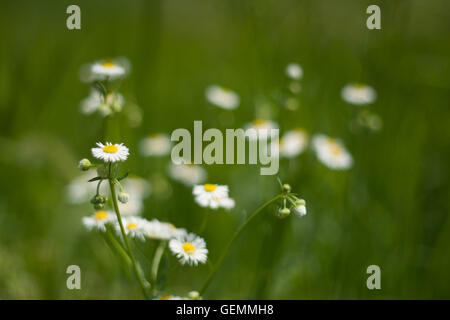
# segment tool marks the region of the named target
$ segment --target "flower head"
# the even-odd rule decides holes
[[[97,229],[101,231],[106,231],[106,224],[114,222],[116,219],[116,217],[112,212],[104,210],[99,210],[94,213],[94,215],[87,217],[83,217],[82,221],[85,226],[88,230],[95,229]]]
[[[343,100],[349,103],[357,105],[364,105],[372,103],[376,100],[377,96],[376,91],[371,87],[367,85],[358,83],[350,83],[343,88],[341,92],[341,97],[342,95]]]
[[[208,184],[203,185],[198,185],[194,186],[193,191],[193,195],[195,196],[195,200],[200,206],[204,207],[208,207],[212,209],[217,209],[221,207],[228,209],[234,207],[234,200],[228,197],[228,186],[224,185]]]
[[[302,129],[299,128],[288,131],[284,134],[280,140],[279,145],[279,152],[280,156],[288,158],[292,158],[297,156],[302,153],[305,149],[307,145],[308,139],[308,134]]]
[[[141,154],[145,156],[163,156],[169,154],[171,150],[171,142],[170,138],[167,134],[161,133],[157,133],[149,136],[141,140],[139,145]]]
[[[338,170],[343,170],[347,169],[351,167],[353,163],[353,159],[351,155],[344,146],[340,140],[330,138],[322,134],[319,134],[314,136],[312,141],[313,147],[319,160],[324,164],[330,168]]]
[[[110,162],[125,161],[129,154],[129,150],[123,143],[117,144],[113,144],[109,142],[105,144],[98,142],[97,144],[98,148],[92,148],[92,153],[95,158],[100,159],[106,162]]]
[[[200,263],[205,263],[207,259],[208,250],[206,248],[206,244],[203,238],[199,237],[192,233],[188,233],[175,239],[170,240],[169,247],[172,252],[179,260],[182,265],[187,264],[196,266]]]
[[[278,124],[275,122],[271,120],[260,119],[256,119],[248,123],[244,126],[245,130],[253,129],[249,131],[247,135],[250,140],[263,139],[274,138],[276,134],[274,130],[272,129],[278,129]]]
[[[182,236],[186,234],[186,230],[177,228],[173,225],[165,222],[161,222],[156,219],[154,219],[145,224],[145,236],[151,239],[163,240],[167,240],[173,238]]]
[[[303,75],[303,70],[301,66],[299,64],[295,63],[292,63],[288,64],[285,71],[287,76],[292,79],[297,80],[301,79]]]
[[[233,91],[227,88],[222,87],[217,85],[211,85],[206,90],[206,97],[209,102],[221,108],[225,109],[229,109],[229,110],[237,108],[240,102],[239,96]]]
[[[179,165],[171,163],[168,168],[169,174],[172,178],[182,183],[187,186],[191,186],[202,183],[207,179],[207,174],[206,170],[202,167],[198,165],[190,164],[179,164]]]
[[[144,241],[145,239],[145,231],[146,225],[148,222],[148,220],[135,216],[128,216],[122,218],[122,223],[125,230],[125,234],[130,236],[134,238],[137,238]],[[115,227],[116,231],[120,236],[121,232],[119,222],[116,222]]]
[[[128,74],[130,67],[130,63],[126,58],[120,57],[121,58],[99,60],[95,62],[85,66],[82,70],[81,79],[86,82],[99,81],[110,80],[114,80],[119,79],[124,77]]]

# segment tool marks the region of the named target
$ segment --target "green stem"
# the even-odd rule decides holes
[[[134,256],[123,225],[117,201],[116,193],[114,184],[113,180],[110,175],[109,182],[111,193],[112,200],[113,204],[119,224],[124,243],[125,243],[131,262],[134,271],[137,279],[142,290],[145,298],[149,299],[144,282],[142,278],[141,273],[137,266],[136,261]],[[110,168],[111,170],[111,163]]]
[[[108,227],[106,233],[106,234],[111,245],[118,254],[123,260],[127,266],[130,266],[131,262],[130,258],[127,253],[123,247],[117,239],[112,233],[112,232]]]
[[[209,210],[207,209],[204,215],[202,223],[198,234],[200,235],[202,234],[206,227],[209,215]]]
[[[239,228],[234,234],[233,236],[226,246],[218,260],[201,288],[199,292],[201,296],[209,285],[215,274],[218,270],[231,247],[234,242],[240,235],[254,218],[268,206],[283,196],[279,195],[264,204],[251,214],[243,224]]]
[[[166,245],[166,241],[162,240],[161,239],[160,243],[155,252],[152,264],[151,273],[151,282],[153,286],[153,295],[156,295],[157,288],[156,285],[159,267],[160,262],[164,252]]]

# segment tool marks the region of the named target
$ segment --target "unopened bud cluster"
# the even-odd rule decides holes
[[[298,198],[296,194],[291,193],[291,188],[289,184],[282,184],[282,203],[276,215],[280,218],[284,218],[290,215],[291,213],[299,217],[305,216],[307,212],[306,207],[306,203],[304,199]]]

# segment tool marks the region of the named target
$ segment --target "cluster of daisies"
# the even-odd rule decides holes
[[[126,103],[124,96],[118,91],[121,80],[129,74],[131,66],[128,60],[123,57],[108,59],[99,60],[89,64],[84,65],[81,69],[80,76],[82,81],[91,84],[90,94],[80,102],[80,110],[83,114],[88,115],[95,113],[99,113],[103,117],[109,116],[122,111],[126,106],[127,112],[125,114],[129,121],[130,125],[135,126],[139,125],[142,119],[142,113],[137,105],[130,103]]]
[[[144,241],[147,239],[168,241],[170,250],[179,260],[181,264],[197,265],[206,262],[208,252],[205,241],[200,237],[181,228],[177,228],[172,224],[155,219],[149,220],[136,215],[126,215],[122,217],[105,208],[109,198],[102,196],[101,188],[97,188],[97,192],[91,200],[96,210],[92,216],[84,217],[82,220],[84,225],[90,230],[94,229],[103,232],[107,232],[109,226],[116,231],[118,236],[121,236],[121,228],[118,219],[121,219],[125,232],[126,236]],[[100,186],[102,179],[111,179],[111,165],[126,160],[129,155],[129,149],[123,144],[101,143],[97,143],[97,146],[91,150],[94,158],[104,161],[102,164],[93,164],[87,159],[82,159],[79,163],[79,168],[85,171],[96,167],[98,176],[90,181],[100,181],[98,186]],[[114,178],[115,186],[119,187],[118,201],[123,204],[128,203],[135,191],[139,194],[139,190],[142,186],[135,186],[136,189],[131,191],[131,196],[125,189],[124,185]],[[108,168],[108,173],[104,173],[106,168]]]

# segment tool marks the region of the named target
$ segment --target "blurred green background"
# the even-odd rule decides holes
[[[82,30],[70,31],[66,29],[66,8],[74,1],[1,1],[0,6],[0,265],[0,299],[129,299],[141,297],[137,287],[128,277],[101,237],[85,229],[80,219],[92,212],[90,205],[68,205],[65,196],[66,185],[79,174],[76,166],[79,159],[90,156],[90,148],[104,139],[105,121],[98,115],[86,116],[79,113],[79,102],[89,94],[89,87],[78,80],[81,65],[105,57],[127,56],[132,65],[131,75],[122,82],[121,93],[143,109],[142,125],[132,129],[119,115],[112,119],[119,130],[109,137],[122,141],[132,150],[126,167],[152,182],[153,176],[169,180],[171,193],[154,193],[145,200],[145,216],[170,222],[196,232],[204,211],[195,204],[190,189],[168,178],[165,168],[170,159],[141,158],[136,149],[140,139],[151,132],[171,132],[176,128],[192,129],[194,120],[204,120],[204,127],[239,127],[256,117],[260,104],[270,104],[271,117],[285,130],[301,125],[312,134],[320,132],[342,138],[356,162],[350,171],[332,171],[317,161],[311,150],[292,161],[281,160],[280,178],[307,200],[308,214],[301,219],[290,217],[281,221],[275,217],[276,206],[270,207],[238,241],[205,294],[205,298],[339,299],[450,298],[449,141],[449,98],[450,12],[447,1],[350,1],[314,0],[102,1],[75,1],[81,8]],[[236,228],[250,212],[275,195],[280,190],[275,176],[260,176],[257,166],[207,166],[210,183],[227,184],[237,205],[233,211],[212,214],[204,236],[213,262]],[[349,126],[359,108],[341,101],[340,88],[352,81],[366,82],[377,90],[379,99],[367,109],[380,115],[384,125],[380,132],[352,131]],[[170,265],[165,292],[182,295],[200,287],[208,272],[208,267],[179,267],[175,258],[167,256]],[[285,110],[277,98],[288,84],[283,68],[290,62],[299,62],[304,70],[298,111]],[[216,83],[230,87],[241,96],[241,107],[226,113],[208,104],[204,97],[205,87]],[[82,290],[67,290],[65,268],[74,263],[82,269]],[[371,4],[380,4],[382,30],[367,30],[365,8]],[[381,266],[381,290],[366,289],[366,267],[372,264]]]

